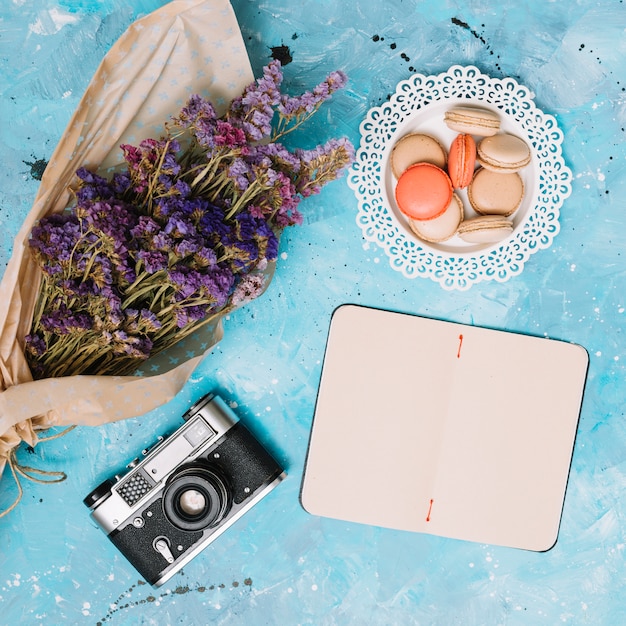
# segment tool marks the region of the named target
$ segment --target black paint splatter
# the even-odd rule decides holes
[[[280,61],[281,65],[284,66],[292,62],[293,59],[289,47],[285,45],[278,46],[271,47],[271,55],[274,60]]]
[[[179,586],[169,592],[165,592],[161,593],[157,596],[150,594],[145,597],[138,600],[131,601],[130,597],[137,588],[145,586],[147,584],[144,580],[139,580],[133,585],[121,594],[113,604],[112,607],[104,617],[97,621],[97,626],[102,626],[113,618],[115,614],[127,609],[162,601],[166,598],[178,595],[185,595],[191,593],[204,593],[212,591],[216,589],[225,589],[226,585],[223,583],[208,586],[200,585],[193,587],[186,585]],[[252,587],[252,578],[246,578],[243,582],[244,587]],[[233,581],[231,585],[233,589],[239,588],[240,584],[238,581]]]
[[[468,31],[471,35],[483,44],[490,55],[494,55],[499,59],[501,55],[496,55],[490,45],[484,37],[477,30],[473,28],[466,22],[458,18],[454,17],[451,20],[452,24],[461,28]],[[498,71],[502,71],[502,69],[498,62],[493,65]],[[484,29],[484,24],[482,26]]]
[[[485,45],[487,45],[487,43],[483,37],[475,30],[471,28],[469,24],[457,18],[453,17],[451,20],[453,24],[462,28],[469,31],[474,37],[480,41]]]
[[[38,159],[33,162],[23,161],[25,164],[31,167],[30,174],[33,179],[37,180],[41,180],[41,179],[49,161],[42,159]]]
[[[373,42],[384,42],[385,38],[375,33],[371,38]],[[403,62],[410,63],[410,57],[406,53],[402,52],[400,56]],[[393,42],[388,45],[391,50],[397,50],[397,43]],[[416,67],[409,66],[409,71],[414,72]]]

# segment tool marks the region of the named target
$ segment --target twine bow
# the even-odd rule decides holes
[[[22,465],[17,459],[17,446],[8,451],[7,458],[7,463],[17,487],[18,493],[13,503],[4,510],[0,512],[0,518],[10,513],[19,503],[23,495],[23,489],[20,481],[20,477],[24,478],[36,483],[45,484],[59,483],[64,481],[67,477],[66,473],[61,471],[46,471],[26,465]],[[56,439],[66,434],[75,428],[75,426],[70,426],[62,431],[53,435],[37,440],[40,442],[44,442]],[[44,476],[47,478],[39,478],[39,476]]]

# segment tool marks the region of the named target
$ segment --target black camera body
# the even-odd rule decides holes
[[[210,393],[183,415],[185,423],[168,437],[160,437],[157,443],[142,453],[144,458],[134,460],[127,466],[128,471],[102,483],[85,498],[83,503],[91,509],[91,516],[147,582],[156,587],[163,584],[276,486],[286,475],[282,468],[239,420],[235,414],[219,396]]]

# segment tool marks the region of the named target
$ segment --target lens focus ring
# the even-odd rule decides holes
[[[165,514],[171,523],[182,530],[191,531],[197,531],[214,526],[220,522],[230,507],[231,500],[229,491],[223,479],[216,473],[209,468],[198,466],[192,466],[181,469],[170,481],[166,487],[163,500],[163,506]]]

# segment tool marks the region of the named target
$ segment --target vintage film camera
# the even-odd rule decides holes
[[[284,471],[247,429],[223,400],[217,395],[208,394],[183,415],[185,424],[167,437],[160,437],[158,442],[127,466],[128,471],[102,483],[85,498],[83,503],[91,509],[91,515],[113,543],[147,581],[155,587],[163,584],[277,485],[286,475]]]

